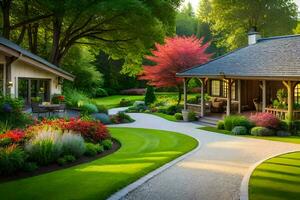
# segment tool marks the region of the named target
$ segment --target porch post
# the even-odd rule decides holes
[[[262,83],[262,112],[265,112],[266,104],[266,80],[263,80]]]
[[[204,97],[204,88],[205,80],[203,79],[201,79],[201,110],[200,117],[204,117],[204,113],[205,111],[204,106],[205,108]]]
[[[227,106],[226,115],[229,116],[231,112],[231,95],[232,89],[231,87],[233,82],[232,79],[228,79],[228,83],[227,98]]]
[[[283,81],[283,83],[286,87],[288,92],[288,112],[286,118],[287,120],[292,121],[293,119],[293,109],[294,105],[293,107],[294,101],[294,83],[291,81]]]
[[[188,79],[184,78],[183,83],[184,97],[184,110],[187,110],[187,80]]]
[[[241,80],[238,80],[238,113],[241,114],[242,110],[241,94]]]

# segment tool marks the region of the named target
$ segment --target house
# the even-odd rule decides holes
[[[44,59],[25,50],[19,46],[12,42],[0,36],[0,94],[9,95],[13,97],[19,98],[23,98],[27,104],[30,104],[32,98],[38,97],[38,96],[42,98],[42,101],[50,101],[52,95],[61,93],[61,86],[63,79],[73,81],[74,77],[73,75],[65,71],[50,63]]]
[[[201,117],[203,117],[211,112],[223,112],[230,116],[231,113],[256,112],[268,112],[273,114],[282,119],[300,119],[300,110],[296,109],[293,105],[299,105],[300,101],[300,35],[283,36],[266,38],[261,38],[258,32],[253,31],[248,34],[249,45],[245,47],[229,53],[202,65],[194,67],[177,74],[177,77],[184,77],[185,109],[198,109]],[[205,102],[203,96],[199,105],[187,104],[186,87],[187,83],[190,78],[198,78],[202,81],[202,85],[201,89],[202,93],[206,92],[212,97],[209,102]],[[273,105],[276,98],[277,100],[277,92],[283,88],[287,95],[285,102],[286,107],[279,108]]]

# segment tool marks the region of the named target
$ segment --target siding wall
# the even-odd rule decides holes
[[[20,61],[16,60],[18,61],[13,62],[11,68],[11,74],[12,78],[13,86],[11,89],[11,93],[13,97],[18,97],[18,78],[34,78],[47,79],[51,80],[50,83],[50,95],[61,93],[61,87],[58,83],[58,76],[43,70],[38,69],[24,62]]]

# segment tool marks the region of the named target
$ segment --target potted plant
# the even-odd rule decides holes
[[[184,109],[182,111],[183,122],[184,120],[185,122],[189,121],[188,117],[189,113],[189,111]]]

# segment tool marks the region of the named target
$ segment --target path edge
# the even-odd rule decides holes
[[[244,176],[241,184],[240,191],[240,199],[238,200],[249,200],[249,182],[252,174],[257,167],[264,162],[270,159],[286,154],[298,152],[300,151],[294,150],[288,150],[290,151],[283,152],[273,155],[270,156],[257,162],[250,167],[247,172]]]
[[[140,178],[132,183],[126,186],[120,190],[110,196],[107,200],[117,200],[121,199],[126,196],[126,195],[139,187],[154,177],[158,175],[174,165],[188,157],[193,154],[197,151],[201,149],[202,144],[200,140],[193,137],[191,138],[194,138],[198,143],[198,144],[196,148],[195,148],[191,151],[167,163],[144,176]]]

